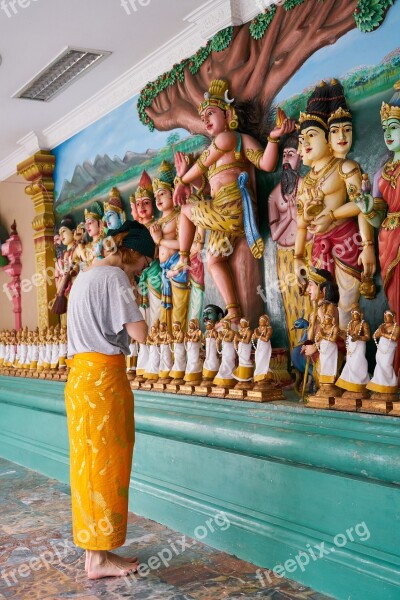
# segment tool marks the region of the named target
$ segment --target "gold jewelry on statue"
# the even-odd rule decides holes
[[[400,175],[400,168],[398,169],[396,168],[400,166],[400,160],[394,161],[393,160],[387,162],[384,166],[381,174],[382,178],[389,182],[391,187],[396,190],[397,184],[397,180]]]
[[[196,162],[196,163],[200,170],[204,173],[208,171],[208,167],[204,165],[201,159],[201,157],[199,157]]]
[[[176,184],[181,184],[185,186],[188,186],[189,184],[184,182],[182,178],[182,177],[177,175],[174,180],[174,186],[178,185]]]
[[[179,251],[179,255],[183,257],[189,257],[190,253],[189,251],[185,251],[181,250],[183,251]]]
[[[382,223],[380,227],[386,230],[392,230],[396,229],[400,227],[400,211],[396,212],[391,212],[387,213],[386,217]]]
[[[365,240],[367,241],[362,241],[360,245],[363,247],[372,246],[374,246],[374,242],[370,240]]]
[[[337,221],[337,219],[334,215],[334,211],[332,210],[329,211],[329,216],[331,220],[333,223]]]
[[[343,107],[339,107],[337,110],[330,115],[327,122],[329,127],[331,121],[338,119],[347,118],[348,120],[352,120],[352,116],[350,112],[350,111],[343,109]]]
[[[318,123],[322,125],[323,129],[327,131],[328,127],[324,120],[316,115],[308,113],[302,112],[300,112],[299,121],[300,126],[303,122],[308,121],[313,121]]]
[[[229,130],[233,131],[237,129],[239,125],[238,118],[235,109],[231,106],[229,109],[231,113],[231,118],[229,122],[228,123]]]
[[[294,254],[294,259],[306,260],[305,259],[305,255],[303,254]]]
[[[177,217],[180,212],[180,207],[178,206],[173,209],[173,211],[164,217],[157,219],[156,224],[160,226],[162,228],[167,224]]]
[[[250,162],[255,165],[259,170],[260,166],[260,163],[264,153],[262,149],[258,149],[256,150],[252,148],[247,148],[245,153]]]
[[[347,179],[354,175],[358,173],[361,175],[361,171],[359,166],[358,165],[351,170],[350,172],[346,173],[342,170],[342,166],[344,161],[342,160],[340,164],[338,166],[338,170],[339,174],[342,178]]]
[[[276,138],[272,138],[271,136],[268,136],[267,139],[268,142],[275,143],[279,144],[280,142],[280,137]]]
[[[237,303],[233,303],[226,305],[226,310],[227,310],[231,308],[240,308],[240,305]]]
[[[218,152],[222,154],[225,153],[232,151],[230,150],[226,150],[219,148],[216,144],[215,140],[214,138],[211,144],[211,147]]]

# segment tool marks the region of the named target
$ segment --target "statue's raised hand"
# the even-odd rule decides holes
[[[282,123],[282,124],[278,126],[278,124],[270,133],[270,137],[273,138],[279,138],[294,131],[295,127],[295,122],[293,119],[285,118]]]
[[[173,196],[173,201],[175,206],[181,206],[185,204],[186,204],[187,198],[190,193],[190,187],[180,183],[177,183],[175,187],[175,188]]]
[[[178,176],[182,177],[188,170],[189,168],[189,163],[184,153],[179,151],[175,153],[174,160],[176,171]]]

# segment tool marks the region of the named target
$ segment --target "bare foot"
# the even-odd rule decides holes
[[[123,568],[131,567],[132,566],[137,567],[139,563],[137,557],[122,557],[115,554],[111,552],[107,551],[107,557],[115,564]],[[88,556],[86,553],[85,566],[85,571],[88,571]]]
[[[134,564],[129,567],[125,562],[126,567],[122,567],[114,563],[107,558],[104,562],[97,564],[88,566],[87,574],[89,579],[98,579],[106,577],[126,577],[135,570]]]

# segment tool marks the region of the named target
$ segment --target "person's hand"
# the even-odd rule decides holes
[[[187,161],[184,153],[179,151],[175,153],[174,160],[177,175],[181,177],[188,171],[189,167],[188,161]]]
[[[291,119],[287,118],[285,118],[281,125],[276,127],[270,132],[269,136],[272,138],[279,138],[282,136],[292,132],[295,128],[295,121]]]
[[[362,265],[365,277],[371,277],[375,274],[376,268],[376,263],[375,250],[373,245],[369,245],[364,247],[358,259],[358,265]]]
[[[175,188],[175,190],[173,196],[173,201],[175,206],[181,206],[185,204],[188,196],[190,192],[190,187],[180,183],[178,183]]]
[[[154,242],[158,245],[162,239],[162,230],[160,226],[156,223],[150,227],[150,233],[152,237]]]
[[[327,214],[320,213],[317,217],[314,218],[309,227],[309,230],[313,233],[323,233],[327,231],[329,227],[332,223],[331,217]]]

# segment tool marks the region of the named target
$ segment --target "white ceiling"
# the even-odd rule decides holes
[[[2,57],[0,68],[0,179],[5,179],[14,173],[16,164],[41,148],[53,148],[137,93],[146,82],[154,78],[180,60],[198,49],[208,38],[227,25],[244,23],[260,11],[259,0],[125,0],[127,8],[122,7],[123,0],[5,0],[0,4],[7,7],[10,17],[4,9],[0,10],[0,53]],[[50,102],[42,102],[12,98],[13,94],[48,64],[67,46],[110,51],[111,55],[68,87]]]

